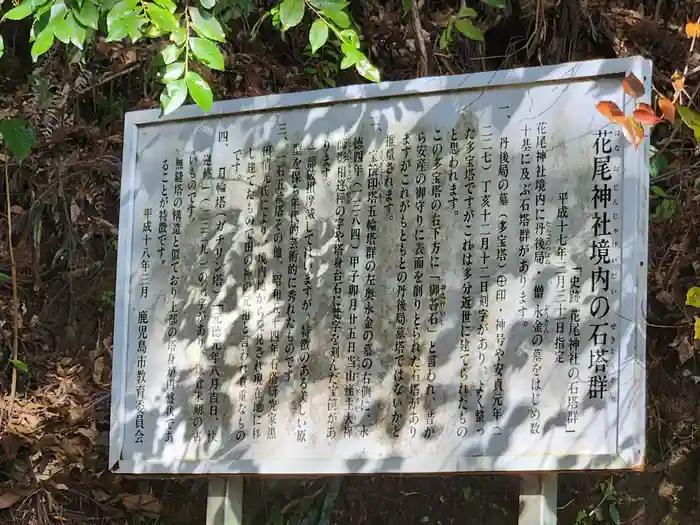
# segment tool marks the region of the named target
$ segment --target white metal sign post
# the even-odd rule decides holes
[[[648,192],[648,138],[636,149],[594,109],[597,101],[612,100],[629,115],[636,101],[622,91],[621,78],[633,72],[650,92],[651,63],[638,57],[351,87],[215,103],[209,115],[192,105],[162,119],[158,110],[127,113],[122,181],[110,454],[111,470],[123,473],[206,474],[211,476],[487,472],[526,473],[521,499],[526,523],[554,523],[556,514],[556,471],[641,468],[644,460],[645,396],[645,334],[642,308],[646,292]],[[240,480],[211,483],[210,523],[236,523],[241,507]]]

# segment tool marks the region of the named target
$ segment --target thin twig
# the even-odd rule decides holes
[[[17,369],[14,363],[18,360],[19,322],[19,305],[17,285],[17,270],[12,241],[12,218],[10,192],[9,173],[9,167],[7,162],[5,162],[4,177],[6,192],[7,225],[8,237],[8,242],[11,265],[12,295],[13,330],[12,353],[12,366],[11,389],[8,413],[8,425],[12,418],[12,413],[16,396],[17,374]]]
[[[688,55],[685,66],[683,74],[683,81],[685,82],[686,77],[688,73],[690,59],[691,59],[696,42],[697,38],[697,31],[693,36],[691,42]],[[679,102],[681,104],[683,103],[682,92],[677,93]],[[695,24],[700,24],[700,18],[698,18]]]
[[[422,26],[420,20],[417,0],[412,0],[411,10],[413,26],[420,55],[418,76],[422,77],[428,75],[428,58],[424,39]]]
[[[95,83],[82,89],[75,91],[72,97],[78,97],[101,86],[129,73],[134,70],[138,68],[140,64],[138,62],[129,66],[122,70],[107,76]]]

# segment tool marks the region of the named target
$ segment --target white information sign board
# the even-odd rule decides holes
[[[621,79],[631,71],[650,89],[651,62],[633,58],[360,86],[216,103],[208,115],[191,106],[162,119],[158,110],[127,114],[121,199],[110,467],[124,473],[275,474],[321,474],[363,472],[453,472],[639,468],[643,464],[645,417],[645,348],[643,310],[646,288],[648,193],[648,139],[636,150],[594,107],[601,100],[612,100],[630,114],[636,102],[622,91]]]

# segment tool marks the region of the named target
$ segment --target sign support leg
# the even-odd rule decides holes
[[[243,521],[242,503],[243,495],[243,477],[231,477],[227,478],[213,478],[209,480],[208,485],[207,507],[206,512],[206,525],[242,525]]]
[[[523,475],[521,479],[520,498],[519,496],[520,507],[518,525],[556,525],[557,521],[557,500],[558,478],[556,473],[542,473],[544,474]]]

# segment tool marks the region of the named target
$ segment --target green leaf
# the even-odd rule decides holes
[[[180,56],[184,50],[184,46],[173,44],[164,48],[160,53],[163,61],[165,65],[171,64],[177,60]]]
[[[660,204],[656,209],[656,214],[659,218],[664,219],[668,219],[672,218],[675,213],[676,209],[676,204],[674,200],[668,199],[663,199]]]
[[[123,39],[128,35],[135,43],[141,36],[142,27],[148,23],[148,19],[137,11],[133,10],[127,12],[121,17],[114,20],[108,30],[107,42],[118,41]]]
[[[350,48],[343,49],[344,55],[340,65],[341,69],[347,69],[355,64],[361,60],[365,59],[364,54],[354,48],[350,47]],[[346,47],[345,43],[342,47]]]
[[[64,17],[55,21],[53,25],[54,30],[54,34],[57,39],[66,44],[70,42],[72,36],[73,28],[73,15],[69,13]]]
[[[15,368],[21,372],[31,376],[31,374],[27,366],[23,361],[16,359],[11,359],[10,362]]]
[[[58,20],[62,18],[68,13],[68,9],[62,0],[57,0],[50,8],[50,17],[49,19],[51,23],[54,23]]]
[[[71,42],[78,48],[82,50],[86,37],[86,29],[73,18],[72,20],[73,24],[71,38]]]
[[[11,280],[10,276],[2,272],[0,272],[0,282],[7,282]]]
[[[158,38],[159,37],[163,35],[164,33],[161,28],[158,27],[152,24],[147,27],[145,32],[146,36],[152,39]]]
[[[121,0],[112,7],[109,11],[107,15],[107,25],[108,31],[114,23],[125,16],[129,13],[134,12],[137,6],[138,0]]]
[[[484,41],[484,34],[480,29],[476,28],[471,20],[466,18],[455,20],[454,24],[457,29],[464,35],[469,38],[473,40],[480,41]]]
[[[402,0],[402,6],[403,14],[404,16],[408,14],[412,8],[412,0]]]
[[[4,40],[1,34],[0,35],[0,58],[3,56],[5,47],[4,46]]]
[[[360,42],[357,33],[354,29],[345,29],[341,31],[340,30],[339,35],[343,41],[343,43],[348,42],[352,44],[355,49],[360,49]]]
[[[170,34],[170,40],[176,44],[182,46],[186,40],[187,36],[187,30],[184,28],[178,28]]]
[[[11,9],[3,16],[2,20],[8,19],[13,20],[19,20],[23,19],[27,17],[35,11],[41,4],[35,0],[26,0],[20,4],[12,9]]]
[[[350,27],[350,19],[347,13],[343,10],[340,10],[327,8],[322,10],[322,14],[326,16],[332,20],[338,26],[343,29]]]
[[[224,64],[224,59],[217,45],[212,41],[200,38],[193,37],[189,39],[190,50],[191,49],[195,57],[210,68],[222,71],[225,69]]]
[[[303,18],[305,11],[305,4],[304,0],[283,0],[280,5],[279,12],[280,20],[284,31],[285,31],[299,24]]]
[[[663,155],[656,154],[651,158],[650,163],[650,177],[654,178],[660,175],[666,171],[669,167],[669,163],[667,157]]]
[[[193,100],[206,112],[210,110],[213,103],[213,94],[211,88],[203,78],[197,73],[193,71],[188,71],[185,78],[189,92]]]
[[[608,508],[610,516],[611,519],[614,525],[620,525],[620,521],[619,510],[616,503],[614,502],[610,502]],[[485,1],[487,0],[483,0],[481,1]]]
[[[215,6],[216,0],[200,0],[200,4],[206,9],[211,9]]]
[[[223,28],[216,18],[206,11],[203,14],[197,7],[189,7],[189,13],[191,22],[193,28],[198,35],[204,38],[221,42],[225,42],[225,36]]]
[[[153,3],[145,3],[147,13],[152,22],[165,32],[171,32],[179,27],[178,19],[170,12],[168,10]]]
[[[36,142],[36,138],[34,132],[23,119],[17,118],[13,118],[0,121],[0,136],[3,140],[6,147],[17,160],[21,161],[25,159]]]
[[[326,9],[342,10],[350,4],[350,2],[341,0],[309,0],[309,3],[315,8],[319,10]]]
[[[183,77],[185,70],[185,63],[182,61],[178,62],[167,65],[163,72],[162,79],[161,79],[164,83],[168,83]]]
[[[451,31],[454,22],[450,21],[445,29],[441,34],[439,40],[439,46],[441,50],[447,49],[451,41]]]
[[[357,71],[365,78],[373,82],[380,83],[380,75],[378,70],[364,55],[362,59],[357,61],[355,65]]]
[[[72,11],[73,15],[77,21],[84,26],[94,28],[96,31],[99,27],[98,23],[99,21],[99,13],[97,7],[91,2],[87,0],[84,0],[80,9]]]
[[[666,191],[661,188],[661,187],[654,185],[652,185],[650,189],[654,193],[659,196],[666,199],[670,199],[671,198]]]
[[[31,55],[34,62],[38,60],[39,56],[49,50],[53,44],[54,40],[54,34],[53,25],[47,25],[37,36],[31,48]]]
[[[480,0],[484,3],[492,7],[505,9],[506,5],[505,4],[505,0]]]
[[[309,38],[312,53],[314,53],[325,44],[328,38],[329,30],[327,23],[321,19],[315,20],[310,29]]]
[[[164,115],[168,115],[180,107],[184,102],[187,96],[187,85],[184,79],[176,80],[167,84],[166,89],[161,94],[160,99],[163,109]]]
[[[471,8],[465,7],[461,7],[456,16],[456,18],[476,18],[478,15],[477,11]]]
[[[157,4],[167,10],[169,13],[174,14],[177,8],[176,4],[171,0],[154,0],[156,4]]]
[[[700,142],[700,113],[686,106],[678,106],[677,111],[684,123],[692,130],[697,141]]]

